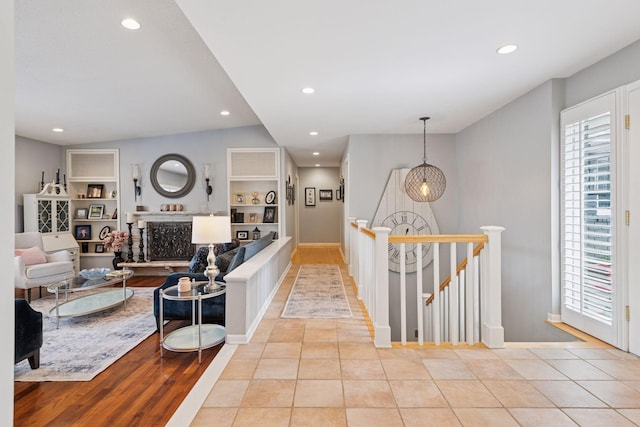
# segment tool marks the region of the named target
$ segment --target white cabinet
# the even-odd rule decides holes
[[[103,240],[107,233],[118,229],[119,196],[120,192],[119,183],[119,149],[67,149],[66,154],[66,159],[68,190],[70,197],[71,232],[78,242],[80,249],[81,268],[106,267],[112,267],[113,252],[107,251],[104,247]]]
[[[49,254],[63,250],[68,250],[74,265],[74,270],[77,275],[80,269],[79,258],[79,247],[71,233],[70,204],[70,198],[62,186],[48,183],[39,194],[23,194],[24,214],[24,232],[38,232],[42,234],[44,251]]]
[[[275,231],[278,238],[281,234],[280,220],[281,210],[281,198],[279,193],[280,183],[280,169],[279,164],[280,148],[234,149],[227,149],[229,209],[232,223],[232,237],[237,238],[243,242],[253,240],[255,229],[259,230],[262,236],[271,231]]]

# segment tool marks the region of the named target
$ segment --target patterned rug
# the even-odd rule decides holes
[[[31,301],[32,308],[43,313],[43,345],[40,351],[40,367],[32,371],[27,360],[24,360],[14,366],[14,380],[31,382],[48,381],[89,381],[157,330],[153,313],[153,288],[129,288],[134,290],[134,296],[127,301],[126,310],[121,306],[105,311],[85,316],[62,318],[57,330],[55,318],[48,314],[55,301],[53,295]]]
[[[352,316],[338,265],[317,265],[303,265],[300,270],[293,286],[281,318],[347,318]]]

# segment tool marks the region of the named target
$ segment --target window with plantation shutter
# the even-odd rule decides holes
[[[561,204],[562,248],[562,311],[563,321],[608,342],[615,340],[615,263],[613,255],[615,230],[614,197],[615,171],[614,166],[615,140],[613,136],[615,97],[612,93],[565,111],[562,115]]]

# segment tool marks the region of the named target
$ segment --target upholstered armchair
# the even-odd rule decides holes
[[[27,301],[21,298],[15,298],[15,364],[27,358],[31,368],[35,369],[39,368],[40,360],[40,349],[43,344],[43,318],[42,313],[34,310]]]
[[[74,276],[73,262],[68,251],[60,251],[50,254],[44,254],[42,235],[38,232],[15,233],[14,279],[15,288],[24,289],[26,301],[30,301],[31,295],[31,289],[54,283]]]

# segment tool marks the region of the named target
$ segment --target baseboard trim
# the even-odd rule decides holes
[[[561,317],[561,315],[559,314],[548,313],[547,318],[547,322],[554,323],[560,323],[562,322]]]
[[[298,247],[304,248],[305,247],[340,247],[340,243],[298,243]]]

